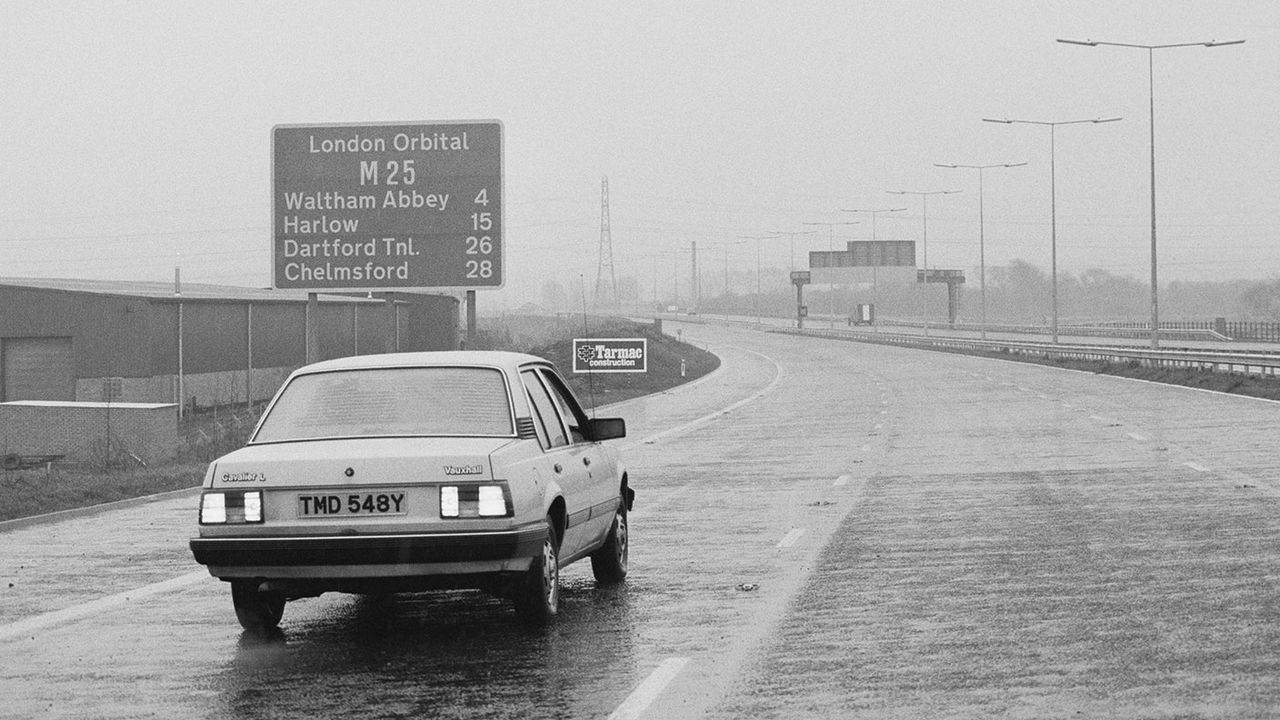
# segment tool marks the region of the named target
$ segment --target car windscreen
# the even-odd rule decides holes
[[[302,375],[289,382],[269,411],[251,442],[258,443],[322,438],[421,435],[459,435],[508,436],[514,433],[507,385],[499,369],[471,367],[416,367],[351,370]]]

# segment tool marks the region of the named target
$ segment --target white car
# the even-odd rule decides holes
[[[535,622],[548,622],[559,609],[559,568],[589,556],[598,583],[620,583],[628,572],[628,517],[634,496],[616,450],[603,442],[626,435],[623,419],[589,419],[551,363],[535,356],[501,352],[435,352],[362,356],[322,362],[295,370],[274,397],[245,447],[215,460],[207,470],[200,503],[198,535],[189,542],[196,560],[229,584],[237,617],[244,628],[261,631],[278,626],[286,601],[328,592],[377,593],[465,587],[484,589],[514,600],[518,614]]]

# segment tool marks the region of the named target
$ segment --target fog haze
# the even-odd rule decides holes
[[[984,189],[987,264],[1050,264],[1049,128],[985,123],[983,117],[1052,121],[1119,116],[1122,122],[1058,127],[1055,140],[1059,269],[1072,274],[1095,268],[1145,281],[1150,269],[1147,53],[1134,49],[1063,45],[1056,37],[1148,44],[1244,39],[1245,45],[1156,51],[1154,81],[1161,280],[1271,279],[1280,267],[1280,123],[1280,6],[1269,2],[909,2],[647,3],[387,2],[163,3],[9,2],[0,12],[0,276],[164,280],[180,265],[184,281],[259,286],[270,285],[270,129],[277,124],[499,119],[505,127],[506,289],[482,293],[481,307],[514,307],[537,296],[545,279],[594,282],[601,234],[601,179],[608,176],[614,270],[637,281],[644,295],[688,264],[689,243],[698,241],[708,272],[754,273],[755,241],[731,245],[743,236],[815,229],[804,222],[861,221],[799,238],[797,253],[872,237],[870,218],[841,213],[841,208],[908,208],[876,220],[877,239],[921,240],[921,202],[886,190],[964,190],[928,202],[929,266],[970,270],[978,266],[977,174],[932,165],[1027,162],[1025,167],[986,171]],[[783,284],[791,247],[785,240],[763,243],[761,263]]]

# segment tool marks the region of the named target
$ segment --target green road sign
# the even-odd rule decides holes
[[[273,287],[286,289],[382,291],[454,288],[495,288],[503,285],[503,225],[502,124],[497,121],[458,121],[454,122],[329,125],[280,125],[272,129],[273,183],[272,259]]]

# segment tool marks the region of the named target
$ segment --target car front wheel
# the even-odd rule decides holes
[[[615,584],[624,580],[628,572],[629,528],[625,502],[620,502],[617,508],[605,542],[600,548],[591,554],[592,569],[596,581],[601,584]]]
[[[237,618],[244,629],[256,632],[268,631],[277,627],[282,617],[286,601],[284,596],[278,593],[259,591],[257,581],[232,581],[232,598]]]
[[[546,519],[547,532],[539,554],[535,557],[518,592],[515,603],[517,614],[526,621],[535,624],[545,624],[551,620],[558,611],[559,595],[559,569],[557,536],[551,518]]]

